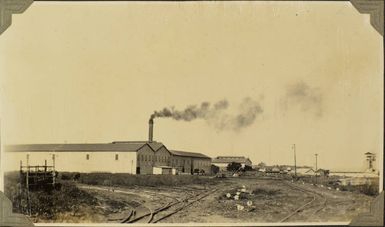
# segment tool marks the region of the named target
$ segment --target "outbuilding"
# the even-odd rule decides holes
[[[227,166],[231,163],[240,163],[243,169],[244,168],[247,166],[252,167],[252,163],[250,159],[246,157],[242,156],[218,156],[212,160],[212,163],[217,166],[222,170],[226,170]]]

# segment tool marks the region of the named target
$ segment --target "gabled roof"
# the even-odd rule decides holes
[[[54,152],[77,151],[123,151],[136,152],[141,148],[148,145],[145,143],[94,143],[92,144],[32,144],[10,145],[6,146],[4,150],[11,152],[36,152],[40,151],[47,152],[47,151]]]
[[[156,151],[160,149],[160,148],[165,147],[165,145],[159,142],[153,141],[155,142],[147,143],[154,151]]]
[[[242,163],[251,162],[251,160],[250,159],[243,156],[218,156],[211,161],[214,163],[229,163],[233,162]]]
[[[160,142],[155,141],[151,142],[145,141],[115,141],[111,143],[116,144],[143,144],[141,145],[148,144],[151,148],[152,150],[156,151],[160,149],[160,148],[164,146],[164,144]]]
[[[172,155],[188,157],[192,157],[201,158],[211,159],[210,157],[205,155],[201,153],[191,152],[180,151],[174,150],[169,150]]]
[[[315,172],[313,168],[310,168],[304,173]]]

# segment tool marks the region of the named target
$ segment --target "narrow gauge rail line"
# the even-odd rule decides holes
[[[121,223],[133,223],[137,222],[141,220],[145,217],[149,215],[152,215],[153,212],[151,208],[142,204],[140,207],[142,207],[148,210],[147,212],[144,212],[144,214],[141,214],[137,217],[135,217],[137,213],[138,208],[137,207],[134,211],[133,209],[133,213],[123,220]]]
[[[213,189],[207,192],[202,195],[199,195],[194,198],[190,198],[194,200],[190,201],[187,201],[191,199],[187,199],[183,201],[184,203],[183,205],[168,213],[167,213],[153,221],[151,219],[150,222],[155,223],[156,223],[169,217],[173,215],[191,205],[196,202],[201,200],[211,194],[218,190],[217,189]],[[159,210],[162,211],[166,210],[169,208],[167,208]],[[159,213],[158,211],[157,214]]]
[[[145,217],[149,216],[148,220],[146,221],[149,223],[155,223],[166,218],[167,218],[180,211],[194,203],[202,199],[216,191],[218,189],[213,189],[203,194],[193,195],[183,199],[178,200],[174,202],[171,202],[162,207],[158,208],[154,210],[144,205],[141,206],[144,207],[149,211],[142,214],[137,217],[133,217],[133,215],[131,214],[121,222],[124,223],[135,223],[141,220]],[[181,204],[183,205],[179,206],[175,209],[170,212],[165,214],[154,220],[154,217],[167,210]],[[135,211],[132,212],[135,213]]]
[[[294,211],[288,215],[284,218],[280,220],[280,222],[284,222],[286,221],[303,210],[307,207],[308,207],[314,202],[320,197],[323,199],[321,204],[320,204],[318,209],[317,209],[311,214],[313,215],[315,214],[324,208],[326,204],[327,198],[322,194],[314,191],[290,184],[284,181],[282,182],[290,187],[298,190],[304,192],[313,196],[312,200],[303,205],[299,207]]]
[[[134,214],[134,210],[131,210],[128,216],[128,217],[121,221],[121,223],[125,223],[130,220],[130,219],[133,215]]]

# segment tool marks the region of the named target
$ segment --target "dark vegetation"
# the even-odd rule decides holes
[[[220,168],[218,166],[212,165],[211,166],[211,173],[216,174],[220,171]]]
[[[371,185],[366,184],[364,185],[348,185],[340,186],[340,190],[343,191],[351,191],[361,193],[370,196],[377,196],[379,193],[378,188],[379,190],[379,185],[377,184],[369,184]]]
[[[243,170],[246,171],[253,171],[253,168],[250,166],[246,165]]]
[[[110,174],[112,173],[81,173],[78,181],[79,183],[97,185],[104,185],[137,186],[147,186],[151,187],[162,186],[178,186],[196,184],[214,184],[219,181],[215,179],[211,179],[207,177],[192,175],[136,175],[120,173]]]
[[[270,189],[263,188],[259,187],[258,187],[250,191],[246,191],[244,192],[240,190],[234,189],[235,190],[231,190],[225,193],[220,196],[220,199],[225,200],[234,200],[234,195],[235,197],[238,193],[238,200],[251,200],[262,197],[272,197],[277,195],[281,193],[280,190]],[[230,194],[231,196],[232,197],[228,197],[227,194]]]
[[[233,163],[229,163],[227,167],[228,172],[229,171],[234,171],[232,172],[238,171],[241,167],[242,165],[241,164],[236,162],[231,162]]]
[[[20,187],[19,178],[19,172],[10,172],[5,174],[4,178],[5,180],[5,195],[12,201],[14,212],[28,214],[30,210],[31,217],[37,221],[40,219],[47,220],[55,220],[58,214],[68,212],[70,215],[75,216],[79,213],[82,207],[93,207],[98,204],[97,199],[85,191],[78,189],[74,183],[70,181],[65,181],[58,179],[60,187],[52,188],[53,187],[43,188],[43,187],[38,190],[30,190],[29,194],[30,196],[30,208],[28,210],[27,192]]]
[[[313,176],[302,176],[297,179],[298,180],[303,181],[309,183],[317,184],[321,184],[327,187],[330,187],[334,189],[339,188],[339,190],[343,191],[347,191],[359,193],[364,194],[370,196],[377,196],[379,193],[379,179],[375,180],[373,179],[370,184],[356,185],[341,185],[340,181],[341,177],[335,176],[318,176],[317,178]]]

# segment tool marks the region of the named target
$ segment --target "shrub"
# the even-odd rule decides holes
[[[375,184],[364,184],[366,185],[361,185],[358,187],[358,191],[361,193],[366,194],[364,195],[374,196],[378,195],[379,191],[378,192],[379,186]]]
[[[79,180],[80,176],[80,173],[76,172],[62,172],[59,174],[59,178],[62,180],[71,180],[75,181]]]
[[[211,173],[216,174],[219,172],[220,168],[218,166],[212,165],[211,166]]]
[[[245,171],[251,171],[254,169],[250,166],[246,165],[244,168]]]
[[[43,191],[38,191],[30,193],[31,205],[31,213],[38,216],[48,219],[51,219],[55,217],[55,215],[61,212],[71,212],[75,214],[78,210],[80,206],[85,205],[93,206],[97,205],[97,199],[92,196],[88,193],[78,188],[72,183],[63,183],[59,191],[54,190],[49,192]]]
[[[78,188],[72,182],[65,181],[55,184],[54,190],[51,189],[41,188],[35,191],[30,191],[31,214],[37,217],[45,219],[55,219],[57,215],[63,212],[70,212],[74,214],[79,211],[80,206],[93,206],[97,205],[97,200],[90,194]],[[28,208],[26,190],[20,190],[19,175],[19,171],[15,172],[9,172],[5,174],[5,194],[13,202],[13,212],[28,214]]]
[[[242,165],[241,164],[236,162],[231,162],[233,163],[229,163],[227,167],[227,170],[230,171],[236,171],[240,169]]]

